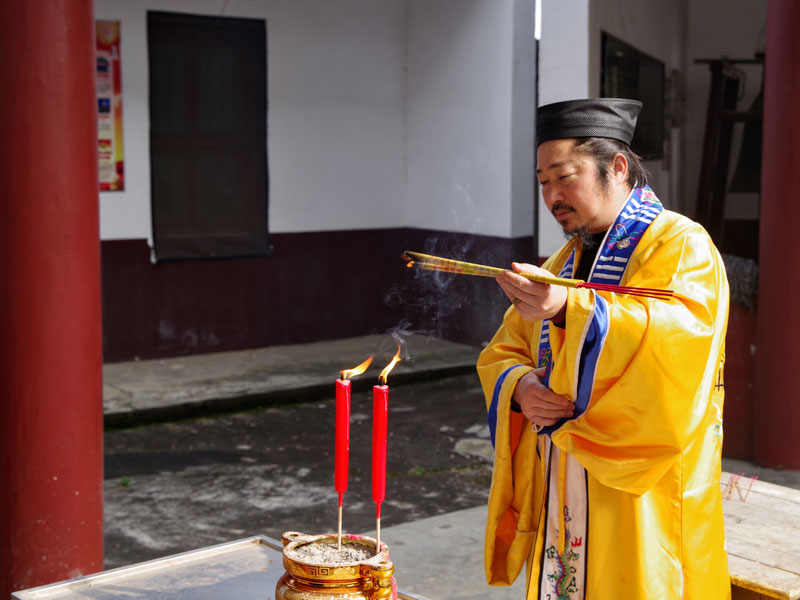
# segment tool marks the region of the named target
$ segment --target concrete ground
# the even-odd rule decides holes
[[[387,335],[373,335],[348,339],[156,360],[147,360],[106,364],[103,369],[105,426],[120,427],[218,412],[238,410],[280,403],[290,403],[330,397],[340,370],[354,367],[372,354],[375,361],[365,374],[352,380],[354,391],[372,389],[378,374],[397,350],[397,339]],[[409,335],[402,338],[402,360],[391,373],[390,385],[394,385],[468,372],[473,373],[478,350],[472,347],[418,335]]]
[[[106,567],[111,568],[259,534],[278,539],[286,529],[322,534],[336,529],[336,495],[333,485],[334,383],[340,369],[354,366],[370,354],[375,354],[374,366],[353,382],[350,478],[345,500],[344,531],[374,535],[374,513],[370,485],[371,386],[396,349],[395,341],[387,336],[368,336],[346,340],[159,360],[111,364],[104,366],[104,400],[107,430],[105,479]],[[483,533],[492,458],[482,394],[474,370],[478,349],[414,335],[404,341],[404,359],[389,376],[390,393],[388,477],[381,538],[389,544],[400,589],[432,599],[518,599],[525,596],[521,580],[510,588],[490,588],[485,584],[482,565]],[[800,473],[761,469],[747,462],[724,460],[723,469],[800,489]]]
[[[371,387],[397,347],[388,336],[368,336],[354,339],[258,350],[106,365],[104,371],[106,425],[105,450],[106,569],[260,534],[277,539],[287,530],[321,533],[335,531],[337,498],[333,483],[334,380],[341,368],[352,367],[374,352],[374,366],[353,381],[350,475],[344,506],[344,531],[374,535],[375,511],[371,496]],[[501,600],[523,597],[519,583],[511,588],[490,588],[484,582],[482,556],[485,507],[491,475],[491,451],[482,395],[474,368],[477,348],[416,336],[404,339],[404,359],[389,376],[390,398],[387,490],[382,512],[382,539],[389,544],[401,590],[431,598],[487,598]]]

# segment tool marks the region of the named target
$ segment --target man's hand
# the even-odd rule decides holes
[[[548,426],[553,425],[563,418],[572,417],[574,410],[574,404],[569,398],[555,394],[541,382],[541,377],[544,376],[545,369],[541,368],[530,372],[519,379],[514,392],[514,398],[520,406],[525,417],[534,424],[538,426]]]
[[[512,263],[513,272],[507,271],[498,276],[496,280],[505,293],[525,320],[530,321],[536,321],[555,317],[560,314],[566,305],[567,297],[567,288],[560,286],[533,282],[517,274],[523,272],[552,276],[550,272],[529,264],[519,263]]]

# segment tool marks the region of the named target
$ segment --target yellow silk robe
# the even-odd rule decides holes
[[[723,391],[721,384],[729,294],[723,263],[707,233],[697,223],[665,210],[649,226],[634,249],[621,281],[623,285],[672,289],[676,295],[668,301],[577,289],[568,291],[565,329],[549,326],[553,361],[549,385],[555,393],[574,397],[582,337],[598,295],[608,304],[608,332],[597,362],[589,403],[583,414],[566,421],[551,434],[552,445],[575,458],[585,470],[588,499],[585,592],[586,600],[727,599],[730,591],[720,487]],[[510,411],[509,402],[518,379],[535,367],[541,322],[525,322],[512,306],[495,336],[478,360],[478,370],[487,400],[496,402],[495,460],[485,543],[486,578],[491,585],[511,585],[527,562],[528,600],[539,598],[540,564],[546,515],[545,434],[537,435],[523,415]],[[557,274],[576,244],[570,241],[543,266]]]

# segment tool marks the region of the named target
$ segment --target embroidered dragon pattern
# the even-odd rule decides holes
[[[556,595],[552,600],[571,600],[571,595],[579,592],[578,584],[575,574],[577,570],[571,563],[579,560],[580,556],[573,548],[579,548],[582,544],[582,538],[576,537],[570,541],[569,546],[559,553],[556,546],[552,545],[545,550],[545,555],[548,560],[552,561],[555,567],[554,571],[546,575],[547,579],[553,586],[553,590]],[[569,514],[569,509],[565,505],[564,510],[565,532],[565,539],[570,540],[571,536],[570,531],[566,524],[572,520]]]

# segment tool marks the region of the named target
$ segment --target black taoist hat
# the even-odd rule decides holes
[[[636,125],[638,115],[642,107],[642,103],[636,100],[613,98],[593,98],[565,101],[548,104],[538,108],[536,122],[537,145],[554,139],[596,137],[616,139],[630,146]]]

